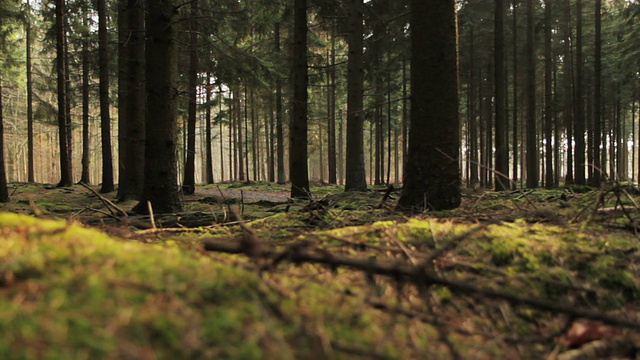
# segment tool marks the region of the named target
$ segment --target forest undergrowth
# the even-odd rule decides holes
[[[183,198],[185,211],[179,214],[128,215],[134,203],[113,203],[114,194],[97,194],[97,187],[76,186],[61,189],[39,184],[12,184],[12,201],[0,207],[0,358],[107,358],[130,359],[220,358],[273,359],[557,359],[636,358],[640,355],[640,270],[638,189],[632,184],[609,183],[600,189],[570,187],[554,190],[525,190],[509,192],[465,191],[463,205],[454,211],[405,214],[393,210],[399,192],[378,188],[366,193],[343,193],[339,186],[315,186],[313,200],[288,200],[285,186],[263,183],[203,186],[192,196]]]

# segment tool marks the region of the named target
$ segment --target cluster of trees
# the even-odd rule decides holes
[[[79,179],[88,184],[100,177],[103,192],[113,191],[118,182],[118,199],[142,199],[136,210],[144,212],[150,199],[161,212],[179,208],[178,182],[184,193],[194,192],[196,182],[263,180],[292,183],[292,196],[307,196],[310,178],[344,185],[347,190],[366,190],[367,184],[404,183],[403,207],[446,208],[458,206],[461,177],[470,185],[506,189],[512,186],[557,186],[560,182],[598,185],[605,176],[623,179],[636,176],[636,103],[640,39],[633,25],[640,14],[640,4],[631,0],[476,0],[472,1],[304,0],[143,1],[139,0],[46,0],[36,1],[0,0],[0,42],[6,55],[0,62],[3,79],[16,94],[8,96],[12,110],[10,160],[9,178],[41,182],[54,171],[60,174],[60,187]]]
[[[551,188],[563,183],[598,186],[605,179],[637,179],[637,88],[639,72],[637,20],[640,13],[640,5],[637,1],[614,0],[538,0],[481,0],[465,2],[459,12],[461,61],[460,68],[463,126],[463,172],[468,184],[503,189],[513,186],[535,187],[542,185]]]
[[[421,127],[416,127],[415,149],[407,147],[408,117],[409,13],[421,20],[438,12],[448,16],[436,17],[420,33],[428,39],[440,38],[443,23],[448,31],[442,42],[414,41],[419,66],[428,65],[449,84],[447,103],[451,136],[457,139],[457,93],[454,0],[440,4],[385,1],[308,1],[279,2],[256,0],[215,2],[196,0],[185,3],[171,0],[152,2],[129,0],[88,2],[68,0],[42,1],[33,8],[16,0],[5,0],[14,7],[5,6],[25,28],[13,30],[13,34],[29,33],[34,22],[45,38],[40,44],[11,35],[2,41],[26,46],[26,73],[32,73],[32,47],[51,58],[51,64],[39,63],[40,83],[38,101],[40,122],[55,114],[57,125],[59,186],[70,186],[74,180],[74,158],[81,157],[81,182],[93,181],[92,117],[99,117],[101,192],[112,192],[118,175],[118,199],[139,198],[135,211],[146,212],[149,201],[160,212],[179,210],[178,182],[185,194],[195,191],[197,139],[205,150],[199,160],[206,182],[213,182],[214,140],[219,140],[219,168],[221,180],[226,166],[228,179],[286,181],[287,166],[294,196],[309,196],[309,152],[316,153],[321,179],[334,183],[344,180],[347,190],[367,190],[364,131],[366,119],[372,135],[369,144],[371,173],[375,172],[375,183],[391,182],[391,167],[398,183],[403,159],[416,152],[416,162],[424,160]],[[29,146],[27,152],[28,181],[35,181],[33,110],[27,116]],[[415,176],[416,202],[408,191],[404,205],[425,207],[425,176]],[[459,199],[456,139],[454,148],[441,151],[452,165],[454,197]],[[415,122],[436,125],[437,113],[431,109],[414,117]],[[447,55],[445,63],[422,49],[439,45]],[[113,170],[112,129],[117,128],[117,172]],[[77,131],[82,130],[81,155],[76,155]],[[34,94],[32,79],[27,75],[28,94]],[[432,207],[436,207],[439,191],[433,191]],[[110,118],[117,105],[117,127]],[[425,88],[423,97],[430,97],[434,92]],[[436,136],[429,148],[439,147]]]

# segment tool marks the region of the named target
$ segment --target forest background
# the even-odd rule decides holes
[[[638,3],[622,1],[584,1],[504,2],[497,18],[494,1],[458,2],[461,139],[460,162],[463,178],[468,186],[494,187],[496,173],[508,175],[514,186],[556,186],[564,182],[597,185],[601,174],[611,179],[636,179],[638,171],[637,77],[639,40],[637,31]],[[225,2],[212,7],[204,0],[193,6],[180,6],[176,24],[178,29],[178,97],[181,179],[190,154],[194,155],[192,170],[195,182],[263,180],[285,182],[288,176],[289,122],[292,91],[291,56],[293,49],[291,8],[276,2]],[[2,57],[3,110],[7,180],[57,183],[60,171],[57,121],[54,13],[53,3],[3,1],[2,9],[13,16],[3,16]],[[118,177],[122,169],[123,137],[118,125],[125,121],[124,106],[117,106],[131,95],[117,91],[126,74],[116,54],[123,55],[133,38],[118,37],[118,11],[125,11],[123,2],[104,3],[105,59],[99,60],[98,4],[68,1],[65,16],[65,61],[70,153],[73,179],[96,184],[105,178],[103,162],[118,164],[106,178]],[[363,12],[364,148],[367,181],[374,184],[401,183],[408,136],[410,83],[408,10],[406,1],[367,1]],[[309,110],[308,157],[310,178],[320,182],[343,183],[346,172],[347,65],[348,51],[345,4],[328,1],[309,4]],[[100,74],[112,79],[100,89]],[[100,110],[100,100],[109,104],[108,110]],[[190,101],[196,103],[195,112],[189,108]]]

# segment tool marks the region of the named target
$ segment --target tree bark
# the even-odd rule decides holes
[[[197,23],[195,17],[196,16],[197,0],[193,0],[190,4],[190,14],[191,12],[189,39],[189,59],[188,82],[188,110],[187,133],[187,137],[186,160],[184,168],[184,175],[182,187],[183,194],[190,195],[195,192],[195,163],[196,141],[197,105],[196,101],[197,91],[198,62],[197,45]]]
[[[456,208],[461,204],[459,162],[459,138],[458,87],[456,35],[455,0],[411,0],[411,68],[421,70],[411,72],[411,123],[408,158],[403,190],[398,205],[401,209],[419,211],[426,209],[440,210]]]
[[[307,90],[308,82],[307,45],[307,33],[308,29],[307,18],[307,0],[295,0],[294,5],[294,28],[293,67],[293,83],[294,89],[292,103],[292,111],[290,131],[289,172],[291,181],[291,197],[307,197],[309,194],[309,188],[307,154],[308,138],[307,110],[308,94]]]
[[[30,1],[27,0],[26,6],[27,10],[26,22],[26,69],[27,91],[27,127],[28,165],[28,174],[27,178],[30,183],[34,182],[34,143],[33,120],[33,93],[32,70],[32,53],[31,45],[32,41],[31,28],[31,10]]]
[[[114,191],[112,151],[111,140],[111,130],[109,92],[109,70],[108,66],[109,62],[108,47],[107,18],[106,0],[97,0],[99,23],[99,75],[100,81],[99,88],[102,150],[102,185],[100,191],[102,193],[106,193]]]
[[[602,170],[602,165],[600,153],[602,124],[602,114],[601,110],[602,102],[602,19],[601,10],[602,4],[601,0],[595,0],[595,45],[594,84],[594,99],[593,103],[594,109],[594,122],[592,151],[594,160],[593,169],[593,177],[591,184],[596,187],[601,186]]]
[[[6,203],[10,201],[7,185],[7,179],[5,167],[4,146],[4,117],[3,98],[2,77],[0,74],[0,203]]]
[[[500,191],[509,190],[509,173],[508,130],[506,112],[506,93],[505,60],[504,28],[505,8],[504,0],[495,0],[495,34],[494,38],[495,44],[495,61],[494,65],[495,89],[495,167],[496,174],[495,179],[495,190]]]
[[[60,159],[60,168],[61,176],[57,187],[66,187],[72,185],[72,172],[68,137],[69,133],[68,129],[67,96],[66,80],[65,53],[65,19],[65,0],[56,0],[56,8],[55,6],[56,19],[55,27],[56,33],[56,60],[57,82],[58,133],[59,137]]]
[[[142,0],[121,0],[119,7],[118,39],[119,47],[119,68],[118,72],[119,82],[118,98],[119,150],[119,182],[117,198],[121,201],[129,199],[140,199],[142,194],[144,181],[146,100],[145,85],[144,5]]]
[[[276,123],[277,159],[277,184],[283,184],[286,182],[284,152],[284,139],[282,101],[282,80],[278,74],[276,77],[275,101]],[[276,22],[274,30],[275,46],[275,50],[279,57],[281,51],[280,38],[280,23]]]
[[[84,184],[91,184],[90,173],[90,168],[91,164],[90,157],[90,132],[89,113],[90,109],[89,98],[90,93],[89,82],[90,75],[89,50],[89,44],[90,38],[88,22],[88,6],[85,2],[83,5],[83,23],[82,46],[82,162],[81,160],[82,170],[80,182]]]
[[[544,121],[545,143],[545,188],[550,189],[555,186],[554,182],[552,138],[553,120],[553,106],[552,87],[553,83],[552,74],[552,23],[552,12],[550,0],[545,0],[545,43],[544,47],[545,59],[545,104]]]
[[[575,183],[579,185],[586,185],[585,168],[585,146],[585,129],[586,123],[585,119],[584,106],[583,83],[584,79],[583,46],[582,23],[582,0],[576,0],[576,63],[575,100],[575,115],[574,124],[575,146]]]
[[[146,57],[147,99],[145,162],[145,172],[143,193],[140,202],[133,208],[136,213],[148,213],[148,201],[156,213],[168,213],[181,210],[182,206],[179,200],[177,181],[177,137],[178,129],[176,99],[177,95],[177,58],[175,21],[177,10],[173,0],[160,0],[147,3],[147,20],[145,56]]]
[[[535,48],[534,25],[534,0],[527,0],[527,43],[526,41],[527,67],[526,94],[527,94],[526,131],[526,161],[527,179],[526,183],[528,188],[534,188],[538,187],[539,176],[538,149],[536,123],[536,74],[535,57],[536,53]]]
[[[205,170],[205,180],[206,184],[214,184],[213,171],[212,136],[211,109],[211,91],[212,93],[210,78],[211,80],[211,76],[208,71],[206,74],[206,82],[205,93],[206,101],[207,105],[205,113],[205,141],[206,145]],[[220,138],[222,138],[222,133],[220,133]],[[221,95],[219,100],[221,101]],[[221,168],[223,165],[221,162]],[[222,147],[221,150],[222,153]]]
[[[331,47],[329,56],[328,73],[328,125],[327,129],[328,145],[328,180],[329,184],[337,184],[337,180],[336,147],[336,68],[336,24],[334,20],[332,25],[331,36]]]
[[[367,191],[364,154],[363,127],[364,116],[363,112],[364,76],[363,51],[363,16],[361,12],[362,0],[349,0],[348,5],[348,49],[347,78],[347,128],[346,161],[346,178],[345,191]]]

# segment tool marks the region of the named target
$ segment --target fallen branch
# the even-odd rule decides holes
[[[79,184],[90,191],[91,192],[97,197],[98,197],[108,210],[115,216],[126,216],[130,215],[127,212],[116,205],[111,201],[107,199],[101,195],[93,189],[87,185],[81,182]]]
[[[399,280],[410,281],[417,285],[437,285],[444,286],[455,292],[507,301],[515,305],[523,305],[549,312],[565,314],[575,318],[582,318],[598,321],[610,325],[640,330],[640,323],[634,321],[612,317],[599,312],[586,309],[581,309],[569,304],[562,304],[541,299],[527,297],[504,291],[477,286],[461,281],[442,278],[427,270],[422,266],[413,266],[395,261],[378,260],[370,258],[361,258],[336,255],[324,250],[310,249],[304,246],[293,245],[281,251],[263,245],[258,249],[251,247],[247,249],[247,243],[238,242],[204,241],[204,249],[208,251],[221,252],[233,254],[246,254],[254,259],[270,261],[275,265],[286,260],[294,264],[309,263],[322,264],[334,269],[340,267],[345,267],[366,272],[367,274],[387,276]]]

